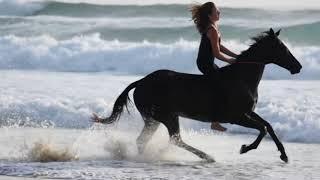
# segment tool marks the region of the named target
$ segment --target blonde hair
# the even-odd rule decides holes
[[[207,29],[211,22],[209,18],[209,16],[212,12],[212,8],[216,6],[215,5],[213,2],[207,2],[203,4],[202,5],[197,3],[198,4],[195,4],[191,5],[190,9],[189,9],[192,15],[192,19],[194,22],[196,26],[196,27],[200,34],[205,33]]]

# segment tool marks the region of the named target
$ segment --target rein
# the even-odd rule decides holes
[[[258,62],[249,62],[243,61],[245,62],[236,62],[233,64],[253,64],[262,65],[266,65],[264,63]]]
[[[248,59],[252,59],[252,57],[241,56],[242,55],[241,54],[237,56],[239,56],[241,57],[235,58],[236,62],[232,64],[238,64],[236,63],[241,64],[252,64],[263,65],[267,65],[265,63],[261,62],[247,61],[241,61],[243,58],[243,60]]]

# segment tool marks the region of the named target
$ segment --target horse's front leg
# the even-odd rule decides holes
[[[280,159],[284,161],[284,162],[288,162],[288,158],[285,151],[284,147],[276,135],[272,127],[267,121],[260,117],[257,113],[253,112],[252,112],[248,113],[248,114],[251,118],[264,124],[264,126],[266,126],[268,132],[272,138],[276,145],[278,149],[281,153]]]
[[[260,133],[254,142],[249,145],[242,145],[241,149],[240,150],[240,154],[246,153],[247,152],[253,149],[256,149],[265,135],[266,135],[266,130],[264,125],[263,124],[263,123],[256,121],[250,118],[248,115],[244,114],[241,118],[240,116],[240,121],[234,122],[235,124],[249,128],[251,128],[256,129],[260,131]]]

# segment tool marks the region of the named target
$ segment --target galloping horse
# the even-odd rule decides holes
[[[237,58],[236,63],[220,68],[219,77],[215,78],[203,75],[188,74],[167,70],[159,70],[151,73],[145,77],[129,85],[120,95],[115,102],[112,113],[108,118],[100,118],[94,113],[92,119],[96,122],[109,124],[118,120],[129,98],[128,94],[131,89],[135,88],[133,95],[135,105],[142,116],[145,124],[143,129],[137,140],[138,151],[142,153],[146,144],[150,139],[158,127],[160,123],[164,124],[168,130],[170,137],[170,142],[193,153],[199,157],[213,163],[214,159],[205,153],[183,142],[180,135],[179,126],[179,116],[188,118],[204,122],[211,122],[215,120],[221,123],[227,123],[236,124],[244,127],[257,129],[260,133],[254,142],[249,145],[242,145],[240,152],[241,154],[257,148],[262,139],[268,132],[272,138],[281,154],[279,158],[285,162],[289,161],[282,143],[279,140],[270,124],[254,112],[258,97],[257,89],[263,73],[266,64],[273,63],[288,70],[293,74],[299,73],[302,67],[301,65],[279,38],[280,30],[276,33],[271,29],[253,38],[254,42],[249,48],[241,53]]]

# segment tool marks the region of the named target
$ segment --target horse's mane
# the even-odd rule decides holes
[[[241,52],[237,58],[246,57],[252,52],[252,50],[256,49],[260,45],[263,40],[269,37],[270,37],[270,33],[269,31],[265,31],[263,32],[262,32],[255,36],[250,38],[250,39],[254,41],[252,42],[254,43],[250,44],[248,49]]]

